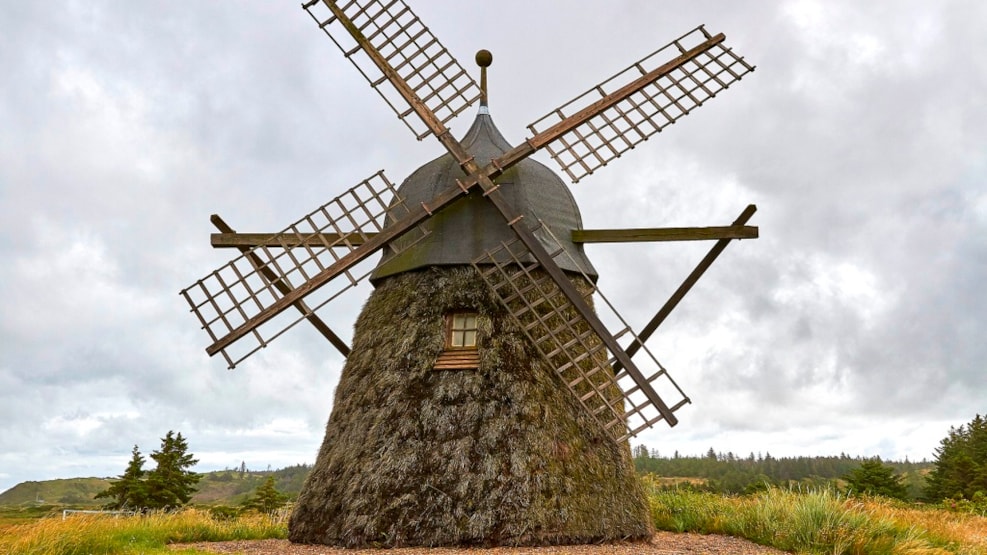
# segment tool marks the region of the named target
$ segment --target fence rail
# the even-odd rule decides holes
[[[63,520],[66,520],[69,514],[74,514],[78,513],[83,514],[110,514],[116,516],[124,515],[131,516],[135,514],[134,511],[121,511],[99,510],[79,510],[65,509],[62,511],[63,515]]]

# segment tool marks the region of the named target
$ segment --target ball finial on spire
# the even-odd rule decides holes
[[[487,69],[492,63],[492,53],[485,49],[480,49],[475,56],[476,63],[480,68],[480,77],[481,75],[480,86],[481,94],[480,99],[481,113],[487,113],[486,108],[488,104],[487,75]]]
[[[492,53],[485,49],[480,49],[477,53],[475,58],[477,65],[483,68],[489,67],[492,63]]]

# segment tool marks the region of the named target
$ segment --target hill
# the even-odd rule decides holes
[[[73,478],[42,481],[31,481],[23,482],[0,494],[0,505],[10,506],[15,505],[45,504],[83,505],[99,504],[92,499],[95,494],[109,487],[110,481],[102,478]]]
[[[203,473],[191,503],[203,505],[238,505],[244,501],[271,475],[275,476],[277,489],[293,498],[297,496],[311,467],[306,465],[298,465],[274,471],[263,472],[226,470]],[[0,494],[0,506],[6,507],[40,505],[57,505],[77,507],[99,507],[105,500],[95,500],[94,495],[110,486],[111,480],[102,478],[74,478],[23,482]]]

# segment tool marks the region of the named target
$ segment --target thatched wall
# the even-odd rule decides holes
[[[357,321],[352,349],[335,394],[333,408],[316,465],[302,491],[289,523],[291,541],[349,546],[566,544],[651,537],[648,506],[632,466],[628,445],[618,445],[584,413],[577,400],[541,361],[470,267],[455,267],[406,273],[387,278],[375,289]],[[480,369],[435,371],[432,366],[443,349],[445,312],[466,309],[480,313]]]

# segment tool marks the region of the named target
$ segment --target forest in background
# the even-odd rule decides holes
[[[771,486],[792,487],[804,486],[813,488],[835,486],[842,488],[844,478],[864,462],[873,459],[843,454],[836,456],[824,456],[774,457],[768,453],[750,453],[746,455],[717,452],[711,447],[704,456],[682,456],[676,451],[670,456],[666,456],[644,445],[636,445],[632,450],[635,467],[639,474],[653,474],[661,478],[690,478],[689,483],[706,490],[721,493],[751,493]],[[931,461],[911,462],[907,458],[903,461],[880,461],[891,468],[900,476],[910,499],[921,499],[926,483],[925,477],[936,465]],[[681,483],[679,480],[668,480],[669,484]]]

